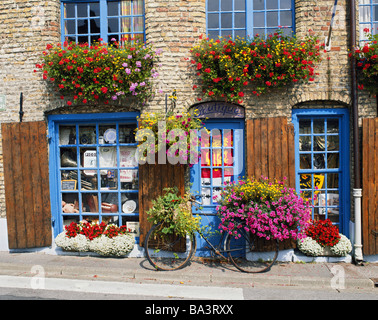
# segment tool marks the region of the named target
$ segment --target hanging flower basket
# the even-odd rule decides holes
[[[324,44],[320,45],[317,37],[309,36],[303,39],[299,39],[295,36],[284,35],[283,30],[279,30],[265,39],[258,36],[247,40],[242,38],[233,39],[223,38],[216,40],[200,37],[200,43],[191,49],[192,57],[191,63],[200,81],[200,85],[194,85],[193,90],[197,89],[206,97],[213,99],[223,99],[241,104],[246,94],[246,88],[250,87],[253,94],[259,95],[271,88],[281,88],[297,82],[302,82],[314,81],[316,73],[314,65],[320,61],[320,49]]]
[[[103,256],[123,256],[131,252],[134,247],[135,239],[133,235],[127,230],[126,226],[119,227],[113,224],[106,225],[105,223],[98,224],[96,223],[89,223],[84,221],[78,224],[74,222],[67,226],[65,226],[65,230],[56,237],[55,241],[56,245],[66,251],[79,252],[87,252],[89,251],[97,253]]]
[[[151,95],[152,79],[158,77],[158,73],[156,67],[160,50],[154,51],[151,46],[136,41],[135,43],[127,42],[120,44],[114,41],[110,44],[100,42],[89,45],[64,42],[63,46],[59,43],[55,45],[48,44],[42,56],[42,63],[36,65],[37,71],[42,71],[42,78],[55,88],[61,95],[61,99],[69,98],[66,105],[103,102],[104,104],[129,96],[134,96],[141,102],[145,102]]]

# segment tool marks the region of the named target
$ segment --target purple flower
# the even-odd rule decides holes
[[[129,90],[133,92],[134,90],[135,92],[136,87],[137,89],[138,83],[132,83]]]
[[[124,67],[128,67],[128,64],[127,63],[123,63],[122,66]]]
[[[127,75],[131,74],[131,70],[128,68],[125,69],[126,74],[129,74]]]
[[[137,67],[141,67],[142,66],[140,61],[136,61],[136,65]]]
[[[131,59],[134,57],[132,55],[127,55],[129,56],[126,58]]]

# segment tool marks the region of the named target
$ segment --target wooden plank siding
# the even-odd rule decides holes
[[[276,178],[280,180],[286,177],[288,185],[295,188],[295,165],[294,142],[294,128],[292,124],[287,124],[287,117],[278,117],[274,118],[269,118],[246,120],[246,133],[247,141],[246,145],[247,173],[247,177],[257,177],[264,176],[272,179]]]
[[[181,165],[161,164],[145,164],[139,166],[139,211],[140,233],[140,246],[144,246],[144,239],[152,224],[147,221],[147,212],[152,206],[152,200],[163,194],[164,188],[177,186],[180,195],[184,195],[185,191],[185,166]]]
[[[8,243],[10,249],[39,247],[50,246],[52,241],[51,226],[51,214],[49,188],[49,179],[48,152],[45,122],[26,122],[24,123],[1,123],[2,137],[5,187],[6,209],[8,232]]]
[[[370,255],[378,254],[378,118],[367,118],[362,120],[362,129],[363,133],[362,142],[362,204],[363,254]]]
[[[258,178],[262,176],[272,179],[282,180],[285,176],[287,179],[287,185],[295,189],[295,164],[294,141],[294,128],[293,124],[289,124],[286,117],[276,117],[274,118],[251,119],[246,121],[246,157],[247,161],[246,168],[247,177],[254,177]],[[260,251],[268,251],[273,250],[273,246],[272,242],[256,238],[257,244]],[[297,247],[295,241],[291,240],[287,240],[280,243],[280,250]]]

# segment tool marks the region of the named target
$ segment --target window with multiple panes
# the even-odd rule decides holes
[[[293,117],[295,128],[296,162],[297,190],[301,192],[305,198],[312,199],[313,206],[312,211],[312,219],[316,220],[329,218],[334,224],[339,226],[341,232],[348,234],[349,213],[349,138],[348,129],[349,123],[347,110],[340,109],[328,110],[293,110]]]
[[[54,218],[57,232],[62,232],[63,226],[72,222],[86,221],[113,223],[119,225],[128,225],[129,228],[137,230],[139,218],[138,207],[138,162],[135,156],[137,148],[134,132],[137,127],[136,114],[132,113],[116,114],[86,115],[77,115],[50,116],[50,129],[53,133],[53,142],[50,159],[52,184],[51,188],[53,212],[57,214]]]
[[[132,39],[145,41],[144,0],[103,0],[91,1],[65,0],[61,2],[61,15],[62,41],[72,41],[80,43],[91,43],[101,38],[106,42],[110,43],[113,41],[126,41]]]
[[[359,3],[359,15],[360,37],[360,41],[366,41],[367,39],[366,34],[363,30],[367,28],[373,34],[377,34],[378,32],[378,0],[360,0]]]
[[[207,32],[209,37],[216,39],[220,36],[226,36],[231,35],[234,39],[238,36],[242,37],[251,36],[258,34],[262,37],[275,32],[279,26],[284,27],[284,34],[291,34],[294,29],[294,0],[207,0]]]

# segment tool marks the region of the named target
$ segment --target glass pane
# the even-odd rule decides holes
[[[118,193],[101,193],[101,212],[104,213],[114,213],[118,212]]]
[[[299,150],[302,151],[311,151],[311,136],[300,136],[299,139]]]
[[[333,189],[338,189],[339,187],[339,174],[337,173],[331,173],[327,174],[327,188],[330,189],[335,188]]]
[[[119,128],[119,143],[135,143],[135,129],[138,127],[135,125],[120,125]]]
[[[211,180],[210,169],[208,168],[203,168],[205,169],[201,169],[201,185],[204,186],[210,186],[211,184]]]
[[[213,204],[217,204],[221,199],[221,194],[222,188],[220,187],[215,187],[217,188],[213,188],[213,193],[212,200]]]
[[[78,180],[77,174],[77,170],[64,170],[62,171],[61,172],[61,190],[64,191],[70,191],[77,190],[78,186],[77,180]]]
[[[75,16],[75,4],[71,3],[65,3],[64,6],[64,18],[74,18]]]
[[[118,2],[112,2],[108,1],[108,16],[116,16],[120,15],[118,13]]]
[[[221,10],[224,11],[232,11],[232,4],[233,0],[221,0]]]
[[[325,154],[321,153],[322,154],[315,154],[313,155],[314,161],[313,166],[314,164],[314,169],[325,169]]]
[[[102,137],[103,137],[103,143],[109,144],[113,144],[116,143],[117,138],[116,127],[115,125],[100,125],[99,128],[99,138]]]
[[[94,126],[80,126],[79,129],[79,143],[84,145],[89,144],[95,144],[96,142],[96,126],[92,125]]]
[[[60,153],[61,167],[77,167],[77,159],[76,148],[61,148],[60,151]]]
[[[212,150],[213,154],[213,164],[211,165],[216,166],[222,166],[222,150],[218,149],[214,149]]]
[[[303,189],[311,189],[313,188],[312,175],[310,174],[301,174],[300,177],[300,188]]]
[[[311,154],[301,154],[300,157],[300,169],[311,169]]]
[[[278,26],[278,12],[267,12],[267,26],[270,27]]]
[[[243,11],[245,10],[245,2],[247,1],[243,0],[235,0],[234,3],[234,10],[238,10]]]
[[[278,0],[266,0],[266,9],[278,9]]]
[[[77,20],[78,26],[78,34],[87,34],[88,32],[88,21],[86,20]]]
[[[211,203],[211,188],[202,188],[201,192],[202,200],[202,204],[205,205],[210,205]]]
[[[211,39],[215,39],[215,40],[219,38],[219,32],[218,30],[214,31],[210,31],[212,30],[208,31],[208,37]]]
[[[137,158],[136,160],[136,155],[137,147],[127,147],[121,146],[120,148],[119,146],[120,167],[129,168],[137,167],[138,165]]]
[[[253,15],[253,26],[256,27],[263,27],[265,26],[264,13],[256,12]]]
[[[213,169],[213,178],[212,182],[213,186],[222,186],[222,169]]]
[[[142,17],[134,17],[134,20],[133,18],[134,23],[133,28],[135,32],[143,32],[144,30],[144,18]]]
[[[313,136],[314,144],[314,151],[325,151],[325,136]]]
[[[81,3],[83,4],[78,3],[77,6],[77,17],[88,17],[88,8],[86,3]]]
[[[311,120],[310,120],[304,119],[306,120],[300,120],[299,123],[299,133],[302,134],[311,134]]]
[[[223,134],[224,138],[223,147],[232,147],[233,145],[233,130],[229,129],[225,129],[224,131],[223,129]]]
[[[339,136],[327,136],[327,150],[330,151],[335,151],[339,150]]]
[[[245,13],[235,13],[235,28],[245,28],[246,26],[246,17]]]
[[[138,202],[138,194],[136,193],[122,193],[121,196],[121,209],[123,213],[128,213],[126,214],[134,213],[139,211]]]
[[[80,220],[80,216],[76,215],[77,216],[73,215],[64,215],[63,218],[63,227],[69,225],[73,222],[77,223],[77,225],[80,221],[78,220]]]
[[[225,149],[224,152],[224,166],[233,166],[234,162],[233,155],[233,149]]]
[[[125,17],[121,18],[121,32],[130,32],[132,31],[131,22],[131,18],[129,17]]]
[[[337,153],[331,153],[327,155],[327,167],[328,169],[332,169],[339,168],[339,154]]]
[[[327,122],[327,133],[338,133],[339,131],[339,120],[337,119],[328,119]]]
[[[219,0],[208,0],[208,5],[207,10],[210,11],[219,11]]]
[[[108,21],[108,32],[119,32],[119,29],[118,18],[109,18]]]
[[[99,3],[90,3],[90,16],[93,17],[99,17],[100,15]]]
[[[212,136],[212,147],[214,148],[218,148],[222,147],[222,133],[221,131],[217,129],[213,129],[211,132]]]
[[[99,150],[99,166],[102,167],[116,167],[117,165],[117,152],[116,147],[100,147]]]
[[[79,36],[78,39],[78,43],[89,43],[88,36]]]
[[[291,26],[292,24],[292,12],[290,11],[284,11],[280,12],[280,25],[283,26]]]
[[[210,150],[208,149],[202,149],[201,152],[201,165],[204,166],[210,166]]]
[[[75,31],[75,20],[66,20],[65,23],[65,34],[73,34],[77,33]]]
[[[79,207],[78,194],[76,193],[63,193],[62,196],[62,212],[65,213],[79,213]]]
[[[118,171],[113,169],[109,169],[105,170],[100,170],[101,180],[101,190],[113,190],[118,189]]]
[[[100,33],[100,19],[90,19],[90,32],[93,33]]]
[[[134,169],[134,170],[129,169],[127,170],[120,170],[120,175],[121,189],[126,190],[138,190],[138,170]]]
[[[84,190],[97,190],[98,188],[98,183],[97,170],[82,170],[80,171],[81,177],[81,189]]]
[[[292,0],[280,0],[280,9],[290,9],[292,5]]]
[[[233,172],[233,168],[225,168],[224,171],[224,183],[228,182],[232,182],[233,181],[233,177],[234,173]]]
[[[80,196],[82,196],[82,211],[85,212],[98,213],[99,211],[98,194],[96,193],[84,193]]]
[[[322,133],[326,132],[324,130],[324,120],[320,119],[316,120],[314,120],[313,123],[313,133]]]
[[[362,22],[370,22],[370,16],[371,18],[370,10],[370,6],[360,6],[359,9],[359,21]]]
[[[208,14],[208,28],[219,28],[219,16],[216,12],[215,14]]]
[[[60,126],[59,129],[59,144],[62,145],[76,144],[76,126]]]
[[[253,0],[253,10],[263,10],[264,8],[264,0]]]
[[[232,13],[222,13],[221,16],[221,27],[224,28],[232,28]]]
[[[80,148],[80,161],[81,167],[89,168],[93,168],[97,167],[97,152],[95,148]]]

